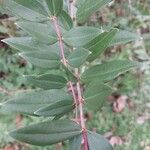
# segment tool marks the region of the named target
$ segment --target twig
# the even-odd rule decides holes
[[[64,46],[63,42],[62,35],[60,28],[58,24],[57,17],[53,16],[52,18],[51,16],[51,19],[54,25],[57,36],[59,41],[59,45],[61,53],[62,61],[65,66],[68,67],[66,58],[65,57],[64,50]],[[71,89],[72,95],[74,100],[75,106],[76,121],[78,122],[78,108],[77,110],[78,105],[78,101],[76,97],[75,92],[73,85],[71,81],[68,82]]]
[[[84,142],[84,150],[88,150],[88,145],[87,134],[87,130],[86,129],[84,116],[83,109],[83,105],[84,101],[82,97],[80,84],[80,80],[79,69],[75,69],[75,72],[78,79],[77,86],[78,98],[79,104],[80,118],[80,123],[82,130],[82,138]]]
[[[83,142],[84,150],[88,150],[88,145],[87,134],[87,130],[85,124],[84,114],[83,109],[83,104],[84,100],[83,100],[81,91],[80,82],[80,75],[79,70],[77,67],[75,70],[75,74],[78,79],[77,84],[76,82],[77,88],[78,97],[79,107],[80,117],[79,121],[80,119],[80,123],[82,130],[82,139],[84,143]],[[75,26],[77,24],[76,21],[76,12],[74,8],[75,8],[75,4],[76,0],[71,0],[73,1],[68,4],[71,5],[67,7],[70,8],[70,12],[71,10],[70,15],[71,17],[74,22]]]

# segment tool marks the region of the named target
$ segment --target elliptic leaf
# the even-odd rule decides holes
[[[116,34],[118,30],[119,29],[113,29],[107,32],[102,33],[99,35],[94,39],[88,43],[85,47],[87,49],[91,51],[92,52],[88,59],[89,61],[93,61],[95,59],[101,54],[105,51],[109,44],[112,40]]]
[[[76,136],[73,138],[69,140],[70,150],[81,150],[81,149],[82,135],[77,135],[79,136]]]
[[[115,78],[116,77],[120,74],[124,72],[129,70],[134,67],[137,66],[137,63],[131,61],[125,60],[112,60],[114,61],[105,62],[105,63],[93,66],[85,71],[82,75],[81,78],[83,81],[87,82],[97,79],[100,81],[108,81]]]
[[[69,30],[73,27],[73,22],[70,16],[63,10],[59,16],[58,17],[59,23],[64,29]]]
[[[73,105],[73,101],[71,100],[62,100],[64,101],[60,101],[48,106],[41,108],[34,113],[39,116],[44,116],[46,117],[51,116],[55,116],[67,113],[71,111],[71,109],[72,111],[74,107]]]
[[[103,84],[98,81],[97,81],[90,83],[88,87],[87,88],[84,93],[84,97],[87,107],[93,110],[97,110],[101,108],[106,102],[107,98],[111,93],[111,88]]]
[[[138,34],[127,31],[122,30],[120,31],[114,36],[113,40],[109,43],[109,47],[123,44],[134,41],[138,40],[142,39],[141,38]]]
[[[56,16],[58,16],[61,12],[63,8],[63,0],[45,0],[47,4],[47,6],[49,10],[51,13],[51,15]]]
[[[49,121],[36,124],[16,130],[10,132],[10,136],[20,141],[34,145],[41,146],[49,145],[61,142],[69,139],[74,137],[75,136],[79,135],[81,133],[81,129],[79,125],[72,121],[68,120],[59,120],[55,121]]]
[[[28,93],[23,93],[8,101],[2,104],[1,111],[4,112],[8,113],[10,112],[21,113],[31,115],[36,115],[33,113],[43,107],[45,107],[51,104],[53,104],[59,101],[67,100],[71,100],[72,99],[71,96],[64,91],[62,90],[56,90],[57,89],[53,90],[40,91]]]
[[[39,1],[35,0],[34,1],[32,0],[23,0],[25,1],[21,0],[12,0],[18,4],[30,9],[40,14],[43,14],[44,16],[48,16],[47,12],[45,11],[44,7]]]
[[[66,84],[67,82],[65,78],[61,76],[57,75],[49,74],[42,74],[44,75],[36,76],[25,76],[26,81],[31,84],[37,87],[39,87],[45,89],[58,89],[63,88]]]
[[[94,2],[93,4],[93,0],[84,0],[86,1],[82,2],[78,9],[77,14],[77,20],[79,23],[83,23],[95,12],[99,9],[103,7],[105,5],[111,2],[113,0],[94,0]]]
[[[39,5],[41,10],[42,9],[42,5],[40,5],[40,3],[35,0],[33,1],[34,0],[30,0],[30,3],[28,2],[29,0],[22,1],[16,0],[18,1],[10,0],[5,0],[5,4],[4,2],[6,8],[10,11],[16,16],[20,18],[22,18],[26,20],[36,22],[40,22],[48,20],[47,17],[40,13],[42,12],[40,11],[37,12],[37,10],[39,9]],[[22,5],[23,3],[21,2],[26,2],[26,4],[29,4],[24,6]],[[36,2],[36,6],[35,4]],[[43,11],[44,13],[44,10]]]
[[[44,44],[39,42],[40,41],[37,41],[34,39],[30,37],[11,37],[13,38],[9,38],[2,40],[3,42],[20,51],[26,52],[27,51],[31,51],[36,50],[34,51],[41,50],[49,50],[50,48],[50,47]]]
[[[31,22],[25,21],[21,21],[23,22],[17,22],[16,25],[18,26],[29,34],[33,37],[39,41],[40,41],[46,44],[53,44],[57,42],[57,36],[54,29],[52,24],[50,22],[44,23],[46,24],[38,23]]]
[[[65,42],[69,45],[74,47],[78,47],[83,46],[85,45],[101,33],[101,30],[97,28],[91,27],[77,27],[73,28],[69,31],[64,34],[63,36],[64,42]]]
[[[22,57],[28,61],[32,64],[34,65],[42,68],[47,68],[45,69],[50,68],[48,69],[58,68],[58,67],[60,64],[60,57],[55,53],[48,51],[35,51],[37,52],[33,51],[35,52],[28,52],[20,53],[21,58]]]
[[[113,150],[112,146],[110,145],[109,141],[108,141],[102,136],[96,133],[88,131],[88,136],[87,134],[88,138],[89,150]]]
[[[80,67],[81,65],[85,63],[86,60],[90,54],[91,53],[87,50],[83,48],[78,48],[80,49],[75,49],[68,57],[68,63],[72,66],[76,68]]]
[[[77,79],[73,73],[65,66],[62,64],[62,70],[63,68],[66,75],[67,80],[70,81],[76,82],[77,80]]]

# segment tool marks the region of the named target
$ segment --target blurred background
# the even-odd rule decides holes
[[[88,127],[92,130],[100,133],[106,137],[115,148],[115,150],[150,150],[150,0],[116,0],[108,7],[106,7],[102,10],[95,13],[88,22],[89,25],[93,25],[98,27],[109,28],[111,25],[120,29],[125,29],[129,31],[136,32],[142,37],[141,40],[136,42],[111,48],[106,51],[104,55],[99,58],[101,60],[118,58],[131,59],[143,63],[142,67],[136,70],[128,72],[124,75],[120,76],[111,83],[116,92],[109,96],[107,104],[100,110],[96,114],[86,109],[85,115]],[[19,93],[35,88],[25,83],[23,75],[42,73],[44,71],[33,67],[15,53],[18,50],[12,49],[1,41],[0,42],[0,103]],[[32,117],[23,116],[19,114],[18,115],[0,114],[0,149],[3,150],[68,150],[68,143],[62,143],[49,147],[37,147],[31,146],[15,141],[7,135],[8,131],[9,130],[23,126],[33,122],[38,122],[39,119]],[[14,23],[16,18],[15,18],[0,5],[0,40],[14,36],[23,36],[25,33],[17,28]]]

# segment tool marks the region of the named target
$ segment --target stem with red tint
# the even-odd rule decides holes
[[[76,75],[78,79],[77,85],[78,99],[79,105],[80,119],[80,123],[82,130],[82,138],[84,142],[83,146],[84,144],[84,150],[88,150],[88,145],[87,132],[85,124],[85,120],[83,110],[83,105],[84,101],[82,97],[80,84],[79,69],[75,69]]]
[[[57,17],[53,16],[52,18],[51,16],[51,19],[54,25],[55,31],[57,35],[59,43],[60,50],[62,59],[62,63],[67,67],[67,61],[65,57],[64,49],[64,45],[62,37],[62,34],[60,28],[58,24]],[[75,118],[78,123],[78,108],[77,110],[78,106],[78,101],[76,97],[75,91],[73,85],[71,81],[68,82],[71,89],[72,95],[74,100],[75,106],[75,114],[76,118]]]

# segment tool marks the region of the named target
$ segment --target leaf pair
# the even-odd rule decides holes
[[[42,22],[49,21],[51,16],[57,16],[59,20],[59,22],[65,29],[69,30],[73,25],[72,21],[70,17],[63,9],[63,0],[41,0],[43,1],[35,0],[28,0],[24,1],[16,0],[5,0],[4,2],[4,6],[16,16],[19,18],[30,21],[35,22]]]
[[[49,121],[36,124],[16,130],[10,132],[10,135],[14,138],[23,142],[25,142],[33,145],[44,146],[57,143],[60,142],[70,139],[70,150],[80,150],[81,146],[82,137],[81,133],[82,131],[79,125],[72,121],[68,120],[58,120],[56,121]],[[100,135],[99,134],[88,131],[87,134],[87,135],[89,150],[112,150],[112,148],[108,141],[103,137]]]
[[[127,31],[119,30],[114,28],[109,31],[104,31],[103,33],[100,29],[92,27],[75,27],[77,28],[73,28],[68,32],[64,33],[63,37],[64,41],[64,42],[73,47],[79,49],[79,47],[82,47],[91,52],[91,53],[86,60],[88,61],[92,61],[96,59],[99,56],[108,48],[112,46],[120,45],[123,44],[137,40],[141,39],[140,38],[137,34]],[[82,53],[81,54],[82,56]]]
[[[85,71],[81,76],[81,80],[87,84],[88,85],[84,93],[85,105],[86,103],[87,107],[93,110],[97,110],[101,108],[106,102],[107,97],[111,94],[112,91],[110,87],[106,86],[104,83],[109,81],[113,79],[118,76],[118,75],[131,69],[138,65],[137,64],[137,63],[131,61],[125,60],[113,60],[115,61],[106,62],[102,64],[93,66]]]
[[[10,100],[4,103],[3,104],[1,110],[1,111],[6,113],[11,112],[20,113],[30,115],[35,115],[45,116],[45,114],[43,115],[43,112],[47,111],[46,117],[47,116],[56,116],[61,114],[62,112],[63,114],[73,109],[73,101],[71,96],[64,91],[62,90],[54,89],[52,90],[40,91],[28,93],[21,94]],[[69,107],[64,108],[62,104],[67,103],[67,107],[68,105]],[[55,106],[55,110],[51,110],[52,105],[53,106]],[[48,112],[47,106],[48,107],[50,107]],[[37,111],[40,110],[40,112]],[[45,109],[46,107],[46,111]]]

